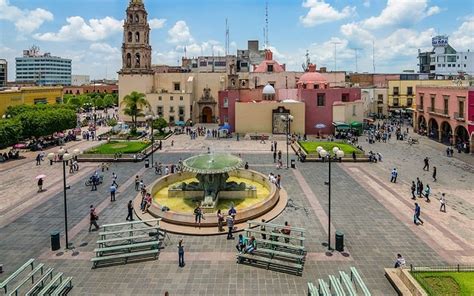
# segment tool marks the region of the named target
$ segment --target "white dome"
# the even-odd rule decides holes
[[[275,90],[274,87],[269,84],[267,84],[263,89],[263,95],[273,95],[275,94]]]

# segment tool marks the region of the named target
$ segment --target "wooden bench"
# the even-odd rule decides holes
[[[151,249],[153,250],[149,250],[137,252],[126,253],[114,255],[109,256],[97,257],[92,258],[91,260],[93,263],[93,268],[97,267],[98,262],[108,260],[106,261],[110,261],[116,259],[125,259],[124,263],[126,264],[127,263],[129,258],[134,257],[138,257],[148,255],[153,255],[154,259],[156,259],[160,250],[158,249]]]
[[[47,292],[58,286],[62,281],[63,273],[60,272],[56,274],[46,286],[39,292],[38,296],[49,295]],[[59,284],[58,282],[59,280]]]
[[[349,276],[343,271],[339,271],[340,277],[340,282],[344,284],[345,287],[347,292],[348,292],[349,296],[357,296],[357,294],[351,281]]]
[[[40,272],[41,275],[43,275],[43,271],[44,265],[43,263],[40,263],[23,279],[19,282],[13,291],[8,294],[11,295],[18,295],[18,291],[20,290],[23,285],[30,281],[30,278],[33,284],[34,282],[34,277],[36,273]]]
[[[157,241],[152,241],[139,243],[135,243],[122,245],[118,245],[109,247],[99,248],[94,249],[94,251],[97,255],[98,256],[102,256],[105,254],[104,253],[116,251],[124,251],[131,252],[132,249],[137,249],[146,247],[157,248],[158,248],[161,243],[160,241],[156,240]]]
[[[350,277],[352,281],[358,284],[365,296],[371,296],[371,294],[364,282],[360,276],[356,268],[354,267],[350,267],[351,273]]]
[[[259,239],[261,240],[257,240],[257,245],[258,245],[264,248],[269,246],[272,247],[278,246],[286,249],[294,250],[300,253],[300,254],[304,254],[305,252],[305,248],[304,246],[296,245],[291,244],[277,241],[273,240],[265,240]]]
[[[259,234],[264,235],[265,235],[268,237],[279,237],[291,240],[297,240],[302,246],[304,239],[305,241],[305,237],[301,236],[294,236],[288,235],[278,232],[271,232],[258,230],[252,229],[245,229],[245,231]]]
[[[25,296],[29,296],[32,295],[37,292],[37,290],[43,289],[45,281],[49,278],[52,279],[53,275],[54,268],[48,268],[44,273],[42,277],[31,287],[25,295]]]
[[[324,280],[320,279],[318,281],[319,287],[319,291],[322,296],[331,296],[331,292],[330,291],[329,286]]]
[[[52,292],[50,296],[53,296],[64,295],[66,291],[67,292],[71,290],[73,286],[72,283],[72,277],[68,277],[62,281],[60,285],[56,287],[54,291]]]
[[[305,256],[303,255],[285,252],[278,251],[270,249],[260,248],[258,248],[255,252],[259,253],[260,252],[269,254],[272,259],[274,256],[278,256],[283,257],[295,259],[298,263],[303,263]]]
[[[262,140],[262,136],[263,138],[263,140],[267,141],[269,138],[269,136],[267,135],[250,135],[250,139],[253,140]]]
[[[330,288],[333,293],[333,295],[338,296],[344,296],[346,295],[342,286],[338,279],[334,276],[333,275],[329,275],[330,284]]]
[[[237,255],[238,261],[240,263],[244,263],[244,259],[248,260],[248,262],[254,262],[252,261],[262,262],[266,264],[266,269],[270,269],[270,265],[278,267],[285,267],[293,269],[297,271],[296,273],[297,275],[301,273],[303,268],[303,264],[295,263],[272,258],[269,258],[256,255],[242,253]]]
[[[4,292],[7,293],[8,284],[13,280],[23,271],[30,266],[31,266],[32,271],[34,268],[34,263],[35,259],[30,259],[26,262],[11,275],[1,283],[0,284],[0,289],[4,289]]]
[[[318,289],[312,284],[314,283],[309,282],[307,283],[308,287],[308,294],[306,295],[311,296],[319,296],[319,294]]]
[[[106,247],[107,245],[107,243],[112,243],[116,242],[125,241],[131,243],[135,242],[135,240],[146,238],[150,238],[151,237],[147,234],[145,235],[138,235],[121,237],[117,237],[108,239],[98,240],[97,243],[101,247]]]

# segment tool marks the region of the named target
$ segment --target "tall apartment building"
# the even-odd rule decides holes
[[[6,87],[7,83],[7,70],[8,64],[6,60],[4,59],[0,59],[0,87]]]
[[[65,59],[57,56],[53,56],[49,53],[40,54],[38,47],[34,46],[30,49],[23,51],[23,57],[16,57],[16,81],[21,83],[28,82],[43,86],[44,85],[71,85],[71,81],[72,63],[71,59]]]

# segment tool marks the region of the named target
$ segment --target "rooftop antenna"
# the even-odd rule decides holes
[[[305,55],[306,59],[306,63],[304,63],[303,62],[302,67],[305,72],[308,71],[309,67],[310,62],[311,63],[310,59],[309,50],[306,50],[306,54]]]
[[[266,1],[265,12],[265,27],[264,31],[265,39],[265,48],[268,48],[269,44],[268,37],[268,1]]]
[[[230,45],[229,40],[230,36],[228,23],[228,19],[226,17],[225,23],[226,21],[226,31],[225,48],[225,55],[227,56],[229,53],[229,49]]]
[[[372,55],[373,69],[373,73],[375,73],[375,43],[373,39],[372,42]]]
[[[187,50],[185,45],[184,47],[184,57],[186,60],[187,56]]]
[[[358,70],[358,50],[361,50],[361,48],[351,48],[354,50],[355,54],[355,71],[357,74]]]

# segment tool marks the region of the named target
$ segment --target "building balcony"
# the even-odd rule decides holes
[[[422,106],[420,106],[416,108],[417,111],[421,113],[424,113],[424,107]]]
[[[465,114],[463,113],[455,112],[453,117],[454,117],[455,120],[460,121],[466,121],[465,118]]]
[[[449,118],[448,110],[443,109],[439,109],[431,107],[429,107],[428,110],[429,113],[433,115],[441,116],[442,117]]]

